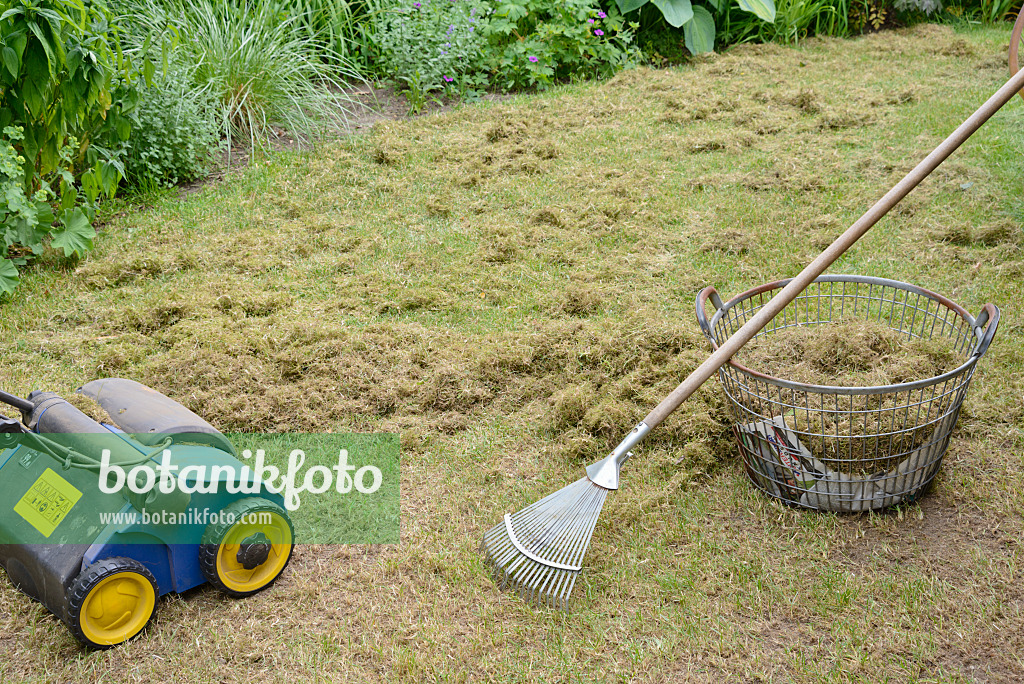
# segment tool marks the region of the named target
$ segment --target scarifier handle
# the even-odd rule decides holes
[[[914,188],[936,168],[1024,86],[1024,70],[1018,72],[899,182],[794,278],[697,368],[643,420],[652,429],[659,424],[693,393],[780,312]]]
[[[0,401],[18,409],[23,412],[27,413],[34,410],[35,406],[31,401],[16,396],[0,390]]]

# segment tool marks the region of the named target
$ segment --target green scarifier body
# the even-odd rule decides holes
[[[0,564],[16,587],[37,600],[72,628],[71,592],[77,577],[92,565],[111,558],[127,558],[140,562],[154,578],[158,596],[187,590],[211,580],[201,568],[199,551],[212,516],[243,499],[273,503],[284,513],[282,496],[265,490],[234,453],[229,441],[213,429],[175,434],[148,432],[129,434],[91,420],[62,400],[54,401],[51,394],[46,411],[77,413],[75,425],[84,426],[83,418],[101,429],[83,433],[44,432],[43,438],[99,461],[104,448],[110,450],[109,463],[121,464],[127,474],[138,464],[151,467],[159,483],[158,464],[176,466],[175,475],[186,472],[179,480],[195,491],[133,493],[126,485],[109,494],[101,490],[99,467],[77,467],[57,449],[26,434],[0,434]],[[155,401],[179,412],[187,409],[146,387],[145,402]],[[208,426],[196,416],[192,428]],[[128,396],[128,404],[143,395]],[[201,483],[195,478],[201,473],[207,477]]]

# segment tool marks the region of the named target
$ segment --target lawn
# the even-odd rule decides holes
[[[479,552],[481,536],[504,515],[576,479],[709,353],[694,321],[694,294],[709,283],[726,295],[796,273],[1005,81],[1008,29],[966,32],[928,25],[851,40],[808,40],[796,48],[749,44],[672,70],[631,69],[603,83],[586,83],[389,124],[307,154],[278,154],[192,194],[126,210],[104,225],[95,252],[75,266],[43,261],[0,308],[4,391],[69,391],[98,376],[138,379],[180,401],[224,431],[388,431],[402,434],[402,542],[396,546],[303,546],[273,589],[239,602],[205,588],[162,601],[155,624],[138,640],[107,652],[85,652],[55,618],[0,580],[0,680],[205,682],[350,681],[584,681],[1012,682],[1024,679],[1024,390],[1022,101],[1012,102],[830,270],[906,280],[950,297],[976,314],[987,301],[1003,307],[1001,330],[979,369],[935,487],[921,502],[882,514],[840,515],[794,510],[767,499],[745,480],[720,387],[710,381],[642,445],[605,507],[569,612],[538,609],[496,589]]]

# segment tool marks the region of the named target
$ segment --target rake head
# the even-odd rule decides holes
[[[506,514],[504,520],[486,533],[483,542],[483,549],[493,568],[496,581],[504,588],[516,590],[523,598],[538,604],[565,609],[577,577],[582,569],[581,564],[609,489],[596,484],[586,476],[579,480],[514,514]]]

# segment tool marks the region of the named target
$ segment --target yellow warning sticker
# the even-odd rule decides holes
[[[52,470],[47,468],[14,507],[14,511],[47,538],[53,533],[81,497],[82,493]]]

